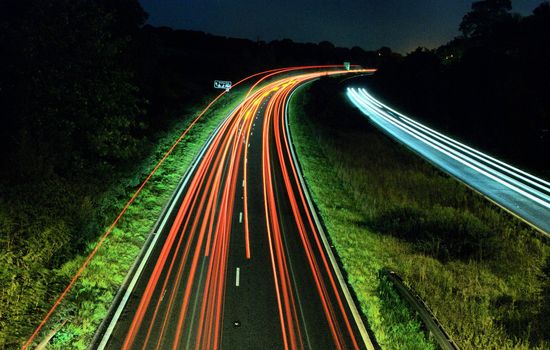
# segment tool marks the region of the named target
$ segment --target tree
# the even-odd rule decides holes
[[[127,52],[132,31],[136,31],[146,18],[143,11],[136,0],[103,1],[81,0],[30,0],[23,2],[8,0],[3,4],[9,12],[0,17],[0,44],[5,53],[0,59],[0,73],[3,78],[0,84],[0,99],[4,111],[2,123],[7,126],[2,151],[11,154],[36,154],[35,158],[44,159],[58,172],[67,173],[98,161],[110,162],[130,158],[136,151],[134,131],[136,127],[136,118],[139,114],[137,90],[132,81],[132,74],[128,67]]]
[[[104,171],[102,177],[97,176],[99,166],[114,167],[136,154],[137,132],[140,99],[133,81],[130,50],[133,36],[146,17],[137,0],[4,0],[0,2],[0,104],[0,163],[0,286],[0,348],[19,348],[21,339],[29,335],[51,304],[52,300],[68,282],[54,271],[85,247],[87,242],[98,234],[91,202],[103,189],[95,186],[112,174]]]
[[[550,3],[547,1],[545,1],[538,6],[538,7],[533,10],[533,14],[536,16],[544,17],[548,19],[549,17],[550,19]]]
[[[511,0],[483,0],[479,1],[473,2],[471,6],[472,10],[466,14],[463,18],[459,28],[460,30],[466,38],[482,36],[488,34],[494,28],[495,24],[511,17],[510,11],[512,10]]]

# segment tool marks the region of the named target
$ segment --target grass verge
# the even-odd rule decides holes
[[[537,233],[374,129],[360,113],[348,104],[342,92],[343,87],[332,80],[323,80],[297,93],[290,104],[290,126],[297,153],[308,185],[355,293],[379,344],[385,349],[432,349],[436,347],[425,335],[420,325],[386,280],[378,278],[380,269],[387,267],[399,273],[407,284],[423,298],[454,340],[464,349],[520,349],[549,347],[550,248],[537,237]]]

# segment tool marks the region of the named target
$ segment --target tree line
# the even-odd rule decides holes
[[[446,44],[432,50],[419,48],[403,57],[396,55],[387,55],[371,85],[381,96],[410,114],[483,149],[548,177],[550,173],[550,153],[540,151],[550,149],[550,26],[550,3],[542,2],[530,15],[524,16],[512,12],[511,0],[485,0],[473,2],[471,10],[463,18],[459,27],[461,34]]]

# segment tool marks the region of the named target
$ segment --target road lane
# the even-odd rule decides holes
[[[514,215],[542,232],[546,235],[550,235],[550,186],[549,182],[512,166],[457,141],[445,135],[427,127],[381,103],[364,89],[348,88],[347,94],[351,101],[377,126],[389,135],[405,145],[447,173],[455,177]]]
[[[233,349],[327,349],[370,348],[370,341],[363,336],[364,326],[352,301],[344,294],[339,276],[326,251],[297,174],[285,126],[286,103],[291,92],[300,84],[327,74],[345,74],[349,71],[327,71],[302,74],[271,81],[254,90],[225,121],[201,160],[169,220],[157,249],[152,255],[108,342],[108,349],[156,348]]]

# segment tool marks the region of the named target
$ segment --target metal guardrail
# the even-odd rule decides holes
[[[387,269],[383,269],[379,272],[392,282],[400,296],[404,298],[410,306],[416,313],[417,316],[419,316],[429,332],[429,336],[435,340],[441,349],[448,350],[460,350],[459,346],[454,342],[444,329],[438,319],[433,314],[423,300],[413,291],[406,286],[400,276],[393,271]]]

